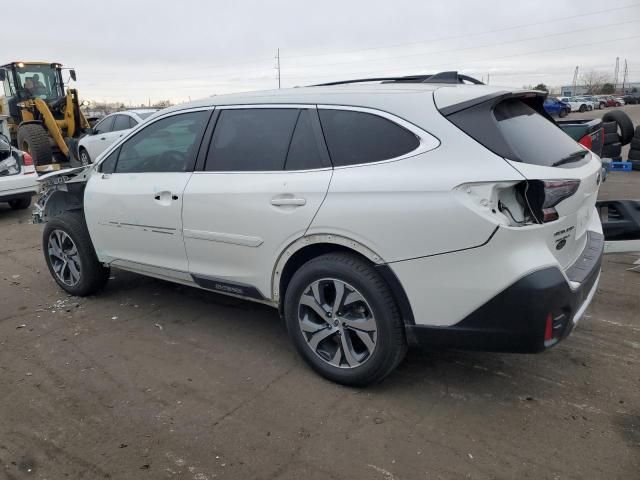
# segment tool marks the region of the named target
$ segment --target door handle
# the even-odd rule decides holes
[[[164,192],[155,193],[153,198],[157,201],[164,200],[164,201],[168,201],[170,197],[171,200],[177,200],[179,199],[178,195],[172,193],[167,191],[162,191]]]
[[[302,198],[280,197],[271,199],[271,204],[275,206],[304,206],[306,203],[306,199]]]
[[[106,137],[101,137],[100,140],[106,140]]]

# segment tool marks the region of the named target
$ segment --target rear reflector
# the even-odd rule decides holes
[[[545,345],[553,340],[553,317],[551,313],[550,312],[547,316],[546,320],[544,337]]]

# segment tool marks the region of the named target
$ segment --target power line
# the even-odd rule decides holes
[[[371,63],[388,60],[438,54],[492,47],[543,39],[586,31],[592,31],[594,26],[589,27],[565,31],[553,34],[549,34],[508,41],[503,41],[490,44],[472,46],[459,48],[460,47],[436,51],[426,52],[421,52],[410,54],[383,57],[372,59],[364,59],[342,62],[325,63],[319,64],[303,65],[298,68],[317,68],[331,66],[352,64],[365,62]],[[622,25],[640,22],[640,18],[624,22],[616,22],[608,24],[598,25],[599,28]],[[292,57],[286,57],[289,59]]]
[[[640,38],[640,35],[632,35],[632,36],[603,40],[596,42],[577,44],[569,46],[550,49],[545,49],[532,51],[510,55],[496,56],[488,57],[483,59],[475,60],[473,62],[496,60],[524,56],[542,53],[547,53],[581,47],[589,46],[593,46],[625,40],[631,39]],[[329,75],[312,76],[308,75],[304,75],[293,77],[286,77],[289,78],[324,78],[335,77],[337,74],[327,74]],[[380,74],[380,70],[369,70],[367,71],[358,71],[350,72],[355,75]],[[446,68],[450,67],[452,62],[446,64],[435,65]],[[423,65],[417,68],[424,69]],[[428,67],[433,70],[434,66]],[[347,73],[348,76],[351,73]],[[412,67],[403,67],[408,68]]]
[[[607,9],[599,10],[586,13],[578,14],[562,17],[556,17],[550,20],[541,21],[515,25],[513,26],[479,32],[462,34],[453,36],[439,37],[426,41],[415,42],[395,44],[385,46],[371,47],[350,50],[334,51],[326,53],[312,54],[307,54],[288,56],[287,59],[291,59],[308,57],[325,56],[339,54],[355,53],[365,51],[394,48],[431,43],[447,40],[451,40],[461,38],[467,38],[471,36],[476,36],[518,29],[527,27],[552,23],[577,18],[626,9],[640,6],[640,2],[629,5]]]

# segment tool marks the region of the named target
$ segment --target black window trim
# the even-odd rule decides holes
[[[100,120],[94,125],[93,129],[96,130],[99,126],[107,121],[111,121],[111,127],[112,129],[115,121],[116,113],[112,113],[104,117]],[[112,133],[113,131],[114,130],[109,130],[109,132],[103,132],[106,133]],[[95,133],[98,134],[104,134],[102,133]]]
[[[399,161],[416,156],[435,149],[439,147],[441,143],[437,137],[416,125],[396,115],[386,111],[374,108],[336,104],[317,104],[318,110],[322,109],[329,110],[341,110],[365,113],[377,116],[385,119],[407,130],[415,135],[418,140],[418,146],[414,149],[404,154],[399,156],[373,162],[367,162],[356,164],[338,166],[334,166],[334,169],[340,169],[353,168]]]
[[[182,110],[171,111],[148,122],[141,122],[134,128],[130,129],[130,133],[121,138],[105,150],[101,159],[95,166],[96,171],[101,172],[101,165],[112,153],[118,150],[117,157],[120,155],[120,148],[125,142],[144,131],[148,127],[158,121],[166,118],[183,114],[205,111],[209,111],[209,116],[205,121],[205,126],[200,130],[198,144],[198,150],[195,157],[189,161],[183,173],[193,172],[197,161],[203,148],[204,139],[215,112],[215,106],[207,106],[205,107],[199,107],[189,108]],[[114,166],[114,174],[116,169],[119,158],[116,158],[116,162]],[[154,173],[152,172],[140,172],[143,173]],[[143,128],[138,128],[141,124]],[[166,172],[169,173],[177,173],[175,172]]]
[[[207,174],[257,174],[300,173],[328,170],[333,168],[322,130],[316,104],[295,104],[281,103],[265,104],[262,103],[258,104],[248,104],[216,105],[215,112],[204,135],[205,140],[201,146],[195,168],[195,172]],[[318,168],[302,170],[287,170],[283,168],[282,170],[259,170],[251,171],[247,170],[211,171],[206,170],[206,160],[213,141],[213,137],[220,114],[223,110],[262,109],[281,109],[285,109],[308,110],[312,113],[311,117],[313,129],[320,151],[323,166]],[[201,148],[206,144],[206,148]]]

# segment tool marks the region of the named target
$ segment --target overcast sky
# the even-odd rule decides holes
[[[287,87],[352,78],[427,73],[455,69],[485,80],[490,73],[490,83],[518,87],[541,82],[554,86],[570,84],[576,64],[582,72],[597,70],[613,73],[616,56],[627,59],[630,79],[640,82],[640,0],[539,0],[532,2],[485,0],[481,2],[466,0],[324,0],[312,2],[303,0],[210,0],[89,0],[6,2],[3,9],[5,39],[0,63],[18,60],[57,61],[77,69],[77,87],[84,99],[138,103],[166,99],[179,102],[221,93],[276,88],[275,51],[280,47],[282,86]]]

